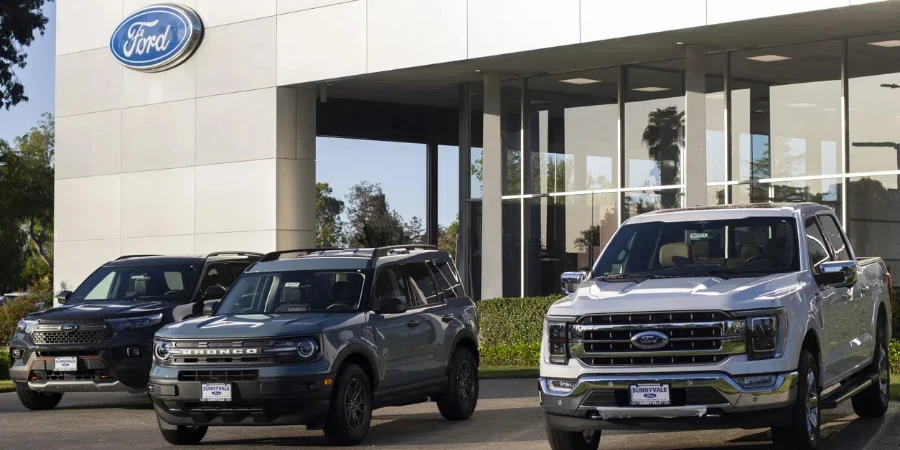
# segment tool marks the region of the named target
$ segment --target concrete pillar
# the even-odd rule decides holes
[[[290,88],[278,88],[277,102],[278,108],[277,132],[276,191],[276,248],[280,250],[295,248],[304,248],[315,247],[316,201],[316,91]]]
[[[706,52],[706,47],[690,45],[686,48],[685,95],[685,147],[682,160],[682,179],[685,186],[685,193],[683,206],[689,207],[707,204],[706,137],[706,118],[705,73],[704,60]]]
[[[503,297],[502,244],[502,184],[505,180],[502,175],[504,152],[502,145],[502,137],[501,116],[502,112],[501,97],[501,78],[499,73],[487,73],[484,78],[483,143],[483,168],[482,221],[482,257],[481,298],[485,299]]]

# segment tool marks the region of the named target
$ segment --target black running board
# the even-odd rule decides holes
[[[876,373],[871,375],[863,376],[856,379],[841,386],[826,397],[820,401],[820,405],[821,409],[832,409],[837,408],[840,404],[865,390],[873,384],[877,382],[878,376]]]

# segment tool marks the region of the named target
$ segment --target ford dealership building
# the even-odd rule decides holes
[[[883,256],[889,265],[900,259],[900,1],[830,0],[177,0],[167,6],[144,0],[57,0],[55,287],[78,285],[97,265],[124,254],[191,254],[222,250],[266,251],[315,245],[316,136],[422,144],[424,183],[410,182],[409,189],[427,193],[426,236],[437,242],[437,203],[454,202],[460,214],[458,266],[475,297],[538,295],[559,292],[561,273],[588,268],[621,222],[648,210],[685,206],[780,201],[815,201],[835,208],[859,253]],[[437,195],[448,172],[459,178],[459,193]],[[450,148],[459,155],[453,167],[441,167],[438,148]]]

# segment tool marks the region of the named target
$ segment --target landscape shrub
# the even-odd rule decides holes
[[[4,301],[0,306],[0,348],[6,347],[14,333],[19,320],[31,313],[42,309],[47,304],[47,299],[40,295],[30,295]]]
[[[562,297],[558,296],[523,298],[499,298],[484,300],[477,304],[480,321],[480,329],[481,363],[489,366],[503,366],[536,367],[539,363],[541,339],[543,330],[543,319],[550,306]]]

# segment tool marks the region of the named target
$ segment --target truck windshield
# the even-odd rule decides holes
[[[126,266],[102,267],[89,276],[75,291],[70,298],[68,303],[96,301],[146,300],[160,300],[184,303],[192,298],[198,276],[199,269],[196,265],[180,264],[171,265],[144,266]]]
[[[764,274],[799,271],[799,251],[795,219],[791,218],[771,217],[755,217],[739,219],[685,222],[650,222],[626,225],[617,232],[594,267],[593,277],[611,281],[647,277],[671,277],[716,276],[725,277],[760,276]]]
[[[217,310],[215,314],[266,314],[289,313],[330,313],[353,312],[359,308],[368,273],[364,270],[300,270],[294,271],[244,274],[228,292]]]

